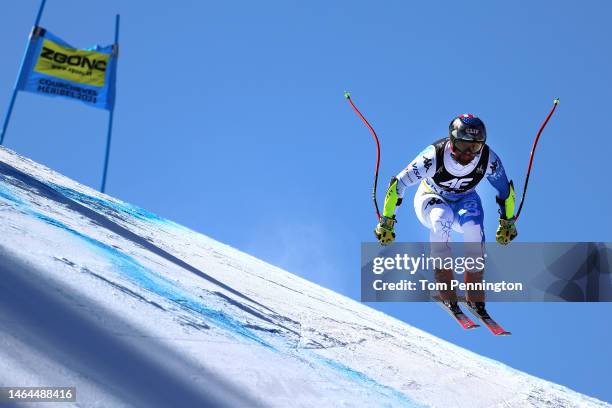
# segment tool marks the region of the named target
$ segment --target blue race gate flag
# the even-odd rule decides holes
[[[86,49],[76,49],[41,27],[34,27],[16,88],[20,90],[56,97],[61,97],[77,100],[91,106],[112,111],[114,106],[117,51],[117,47],[111,45],[103,47],[97,46]]]

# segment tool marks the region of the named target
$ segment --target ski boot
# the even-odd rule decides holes
[[[448,300],[443,300],[443,304],[453,313],[455,314],[458,313],[462,313],[462,312],[458,304],[457,300],[450,300],[446,299]]]
[[[485,302],[473,302],[467,301],[467,306],[476,313],[483,318],[490,318],[490,316],[486,310],[485,306]]]

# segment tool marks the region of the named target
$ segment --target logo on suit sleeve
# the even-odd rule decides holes
[[[421,176],[417,166],[416,163],[413,163],[412,168],[412,170],[414,174],[419,180],[422,179],[422,176]]]
[[[433,160],[432,159],[425,156],[423,156],[423,165],[427,173],[429,170],[429,169],[432,165]]]

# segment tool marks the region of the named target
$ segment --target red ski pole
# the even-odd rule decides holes
[[[379,140],[375,131],[370,124],[355,105],[352,100],[349,92],[345,91],[344,95],[350,104],[353,109],[369,129],[376,143],[377,149],[377,157],[375,173],[373,188],[372,197],[378,219],[380,220],[381,217],[376,197],[377,191],[377,183],[379,171],[380,159],[380,145]]]
[[[529,179],[532,167],[534,156],[535,150],[541,134],[555,110],[559,102],[559,98],[556,98],[553,103],[553,106],[539,130],[535,138],[530,155],[530,158],[524,185],[520,204],[517,213],[514,218],[515,221],[518,220],[520,214],[523,206],[526,194]]]

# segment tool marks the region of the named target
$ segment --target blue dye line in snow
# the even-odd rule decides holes
[[[389,386],[382,385],[375,380],[362,373],[351,368],[337,361],[312,352],[311,355],[322,364],[335,370],[357,382],[373,388],[376,393],[383,395],[392,400],[384,405],[376,405],[379,406],[385,406],[393,407],[400,406],[410,408],[417,408],[428,407],[410,399],[404,394]]]
[[[195,233],[191,229],[168,219],[161,217],[142,208],[125,202],[115,202],[83,193],[67,187],[48,182],[44,182],[56,191],[73,200],[87,206],[93,207],[94,209],[103,213],[108,213],[108,209],[120,213],[124,213],[135,218],[152,224],[164,226],[165,225],[178,230],[190,233]]]
[[[0,197],[1,197],[9,201],[11,201],[23,207],[27,205],[20,199],[13,194],[12,193],[8,188],[6,188],[4,184],[0,183]],[[0,175],[0,180],[3,181],[7,178],[3,175]]]
[[[58,192],[75,201],[85,204],[89,204],[104,213],[104,208],[107,208],[117,212],[125,213],[131,217],[146,221],[150,220],[162,223],[174,224],[172,222],[156,215],[142,208],[123,202],[116,202],[92,196],[67,187],[62,186],[52,183],[48,183],[49,186]]]
[[[28,205],[14,195],[0,183],[0,196],[16,204],[27,213],[49,224],[64,230],[76,236],[92,246],[112,262],[114,266],[133,282],[148,290],[177,304],[184,309],[197,313],[205,317],[213,324],[254,341],[268,348],[274,348],[249,330],[243,327],[241,323],[220,311],[209,308],[197,301],[186,296],[170,281],[154,273],[141,265],[131,257],[114,248],[75,230],[55,219],[32,210]]]

